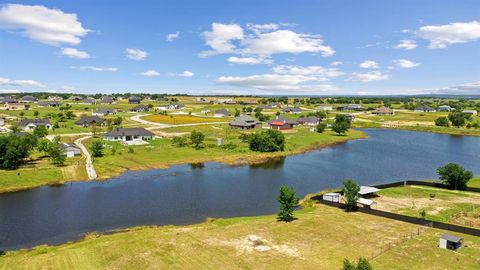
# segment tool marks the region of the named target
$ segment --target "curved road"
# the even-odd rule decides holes
[[[230,122],[203,122],[199,123],[183,124],[165,124],[154,122],[148,121],[140,118],[140,117],[149,115],[151,114],[138,114],[131,117],[129,118],[132,120],[142,124],[150,125],[155,126],[147,129],[160,129],[174,127],[181,127],[190,126],[205,125],[224,124]]]
[[[83,144],[82,141],[91,137],[92,136],[88,136],[77,139],[74,143],[81,149],[86,158],[86,169],[89,180],[93,180],[97,178],[97,174],[93,165],[93,161],[90,154],[86,148]]]

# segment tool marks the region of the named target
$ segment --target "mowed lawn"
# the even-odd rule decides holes
[[[467,247],[457,252],[438,249],[438,236],[444,232],[434,229],[428,229],[418,236],[408,239],[404,237],[418,231],[419,226],[360,213],[347,213],[340,209],[321,205],[316,205],[295,212],[299,220],[289,223],[277,222],[275,215],[212,220],[201,224],[188,226],[142,227],[109,235],[89,235],[83,241],[50,247],[41,246],[29,251],[25,250],[10,252],[0,258],[0,269],[174,269],[340,269],[344,258],[355,260],[361,256],[369,258],[392,244],[394,248],[370,260],[375,269],[474,269],[480,264],[480,238],[463,235]],[[257,251],[247,239],[252,235],[260,237],[263,245],[271,249],[264,251]]]
[[[195,123],[216,122],[224,122],[228,121],[228,118],[220,118],[206,117],[202,117],[186,115],[161,115],[157,114],[155,115],[149,115],[141,117],[142,119],[153,122],[167,124],[190,124]]]

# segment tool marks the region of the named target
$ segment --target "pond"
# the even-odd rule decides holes
[[[142,225],[189,224],[201,222],[207,218],[263,215],[277,212],[278,205],[275,199],[281,184],[293,186],[300,196],[326,189],[340,187],[344,179],[352,179],[364,185],[411,179],[436,179],[436,168],[450,162],[456,162],[473,171],[476,175],[480,175],[480,138],[396,130],[364,129],[370,138],[352,141],[300,155],[292,156],[260,165],[232,167],[218,163],[210,163],[174,166],[169,169],[159,169],[144,171],[130,171],[110,181],[69,183],[60,186],[42,187],[26,191],[0,195],[0,250],[26,248],[41,244],[57,244],[81,238],[83,234],[94,231],[103,232],[110,230]]]

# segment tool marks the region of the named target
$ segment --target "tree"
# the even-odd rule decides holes
[[[343,194],[346,200],[346,211],[353,211],[357,209],[357,200],[359,199],[359,195],[360,187],[352,180],[347,180],[343,182],[344,187],[343,188]]]
[[[205,136],[202,132],[194,130],[194,131],[191,132],[190,136],[190,140],[194,148],[197,149],[197,150],[202,148],[202,146]]]
[[[449,121],[447,117],[440,117],[435,120],[435,125],[438,126],[448,127],[449,125]]]
[[[373,268],[369,262],[366,258],[360,257],[356,265],[352,262],[345,258],[343,262],[343,270],[373,270]]]
[[[19,115],[22,119],[24,117],[25,113],[23,111],[19,113]]]
[[[338,134],[339,135],[345,135],[349,128],[350,128],[350,124],[348,122],[342,121],[340,122],[335,122],[332,126],[332,130]]]
[[[327,124],[322,122],[320,122],[316,127],[316,131],[319,133],[323,133],[325,130],[327,126]]]
[[[75,118],[75,114],[71,111],[67,111],[66,110],[65,115],[68,119],[72,119]]]
[[[350,261],[346,258],[345,258],[343,262],[343,268],[341,269],[346,270],[356,270],[356,268],[355,264]]]
[[[461,127],[466,124],[465,123],[467,118],[466,114],[465,114],[461,112],[453,112],[448,115],[448,118],[451,122],[453,126],[457,127]]]
[[[437,174],[439,175],[439,179],[441,180],[451,188],[456,190],[458,189],[462,190],[466,188],[468,182],[473,176],[473,172],[465,170],[463,167],[458,164],[454,163],[450,163],[446,165],[437,169]]]
[[[93,157],[99,157],[103,156],[104,145],[103,144],[100,140],[94,140],[91,145],[90,148],[90,149],[92,153]]]
[[[31,150],[36,146],[37,142],[37,138],[33,135],[29,134],[23,136],[19,136],[12,134],[6,136],[0,136],[0,169],[15,169],[19,167],[27,157],[29,157]]]
[[[61,166],[64,165],[65,159],[66,158],[64,154],[63,156],[63,150],[58,142],[52,142],[49,147],[48,152],[52,164],[57,166]]]
[[[240,115],[240,109],[239,111],[236,107],[234,117],[239,117]]]
[[[298,204],[299,200],[299,198],[293,188],[283,185],[280,188],[280,195],[276,198],[277,200],[280,204],[280,211],[278,214],[278,220],[282,221],[289,222],[295,219],[293,215],[294,207]]]
[[[253,151],[262,152],[270,152],[283,151],[285,147],[285,138],[284,134],[279,131],[270,129],[271,130],[267,130],[250,134],[247,139],[249,144],[249,148]]]
[[[42,125],[38,125],[40,126],[36,126],[33,132],[33,135],[37,137],[38,138],[42,138],[47,136],[48,135],[48,131],[46,127]]]
[[[178,147],[183,147],[187,145],[188,144],[187,137],[183,136],[177,136],[172,138],[172,144]]]
[[[37,110],[33,112],[34,117],[37,118],[38,118],[39,114],[39,113]]]
[[[39,152],[43,152],[47,153],[51,142],[47,139],[43,138],[44,139],[40,139],[37,144],[37,149]]]

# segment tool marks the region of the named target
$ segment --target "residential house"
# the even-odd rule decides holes
[[[257,107],[263,110],[269,110],[274,108],[272,105],[268,104],[263,104]]]
[[[301,109],[297,107],[289,107],[282,110],[285,113],[297,114],[302,113],[302,109]]]
[[[17,123],[17,125],[25,131],[30,131],[34,130],[37,126],[44,126],[48,129],[52,129],[52,125],[48,119],[23,119],[23,120]]]
[[[132,142],[132,143],[144,141],[153,140],[156,136],[151,132],[143,128],[117,128],[104,134],[103,138],[108,141],[121,141],[127,143]]]
[[[417,112],[435,112],[437,111],[433,108],[427,105],[419,105],[421,106],[417,106],[414,111]]]
[[[82,100],[82,104],[89,105],[93,105],[97,104],[97,100],[93,98],[86,98]]]
[[[94,111],[93,110],[92,115],[97,116],[101,116],[114,115],[118,112],[114,109],[98,109]]]
[[[201,114],[205,114],[205,115],[210,113],[212,111],[209,109],[205,108],[201,110]]]
[[[23,96],[20,100],[21,103],[33,103],[38,101],[39,100],[35,97],[30,95],[25,95],[27,96]]]
[[[61,143],[60,146],[61,147],[63,151],[63,155],[64,155],[67,157],[72,157],[79,156],[81,155],[81,151],[80,148],[73,144],[65,143]]]
[[[261,127],[261,123],[256,119],[250,116],[245,115],[241,115],[243,116],[236,117],[233,121],[229,123],[230,127],[240,129],[251,129]]]
[[[5,103],[2,109],[5,110],[25,110],[29,108],[29,105],[25,105],[24,103]]]
[[[104,96],[102,97],[100,102],[104,104],[116,104],[115,98],[110,96]]]
[[[75,102],[78,102],[82,100],[82,97],[78,96],[72,96],[68,99]]]
[[[475,110],[463,110],[462,113],[467,114],[474,116],[478,114],[479,113]]]
[[[128,103],[131,104],[140,104],[142,100],[142,98],[137,96],[130,96],[128,99]]]
[[[320,118],[315,116],[310,116],[306,117],[301,117],[297,119],[297,122],[302,125],[315,126],[319,124],[320,122]]]
[[[49,96],[48,98],[48,101],[56,101],[58,102],[63,101],[63,98],[57,95],[53,96]]]
[[[396,112],[392,109],[384,106],[381,107],[376,109],[377,110],[372,111],[372,114],[379,115],[394,115],[395,113]]]
[[[283,116],[276,116],[276,118],[275,119],[268,122],[269,126],[273,129],[280,130],[285,130],[292,129],[294,126],[299,124],[298,122],[292,119],[287,118]]]
[[[320,105],[316,107],[316,110],[321,111],[331,111],[333,110],[333,106],[331,105]]]
[[[57,101],[39,101],[38,104],[38,106],[43,107],[59,107],[63,104],[61,102]]]
[[[447,234],[443,234],[440,236],[439,243],[439,248],[446,249],[454,250],[458,250],[459,248],[463,247],[463,239],[459,237],[453,235]]]
[[[137,106],[136,106],[131,109],[132,112],[147,112],[149,111],[149,107],[147,105],[141,104]]]
[[[438,111],[449,112],[453,111],[455,109],[450,106],[446,105],[442,105],[438,107]]]
[[[79,119],[80,120],[75,121],[75,125],[80,125],[78,126],[86,127],[92,125],[100,125],[104,123],[105,119],[97,116],[84,116]]]
[[[230,116],[230,112],[228,110],[224,109],[218,109],[220,110],[216,110],[214,113],[214,116],[217,117],[226,117]]]

